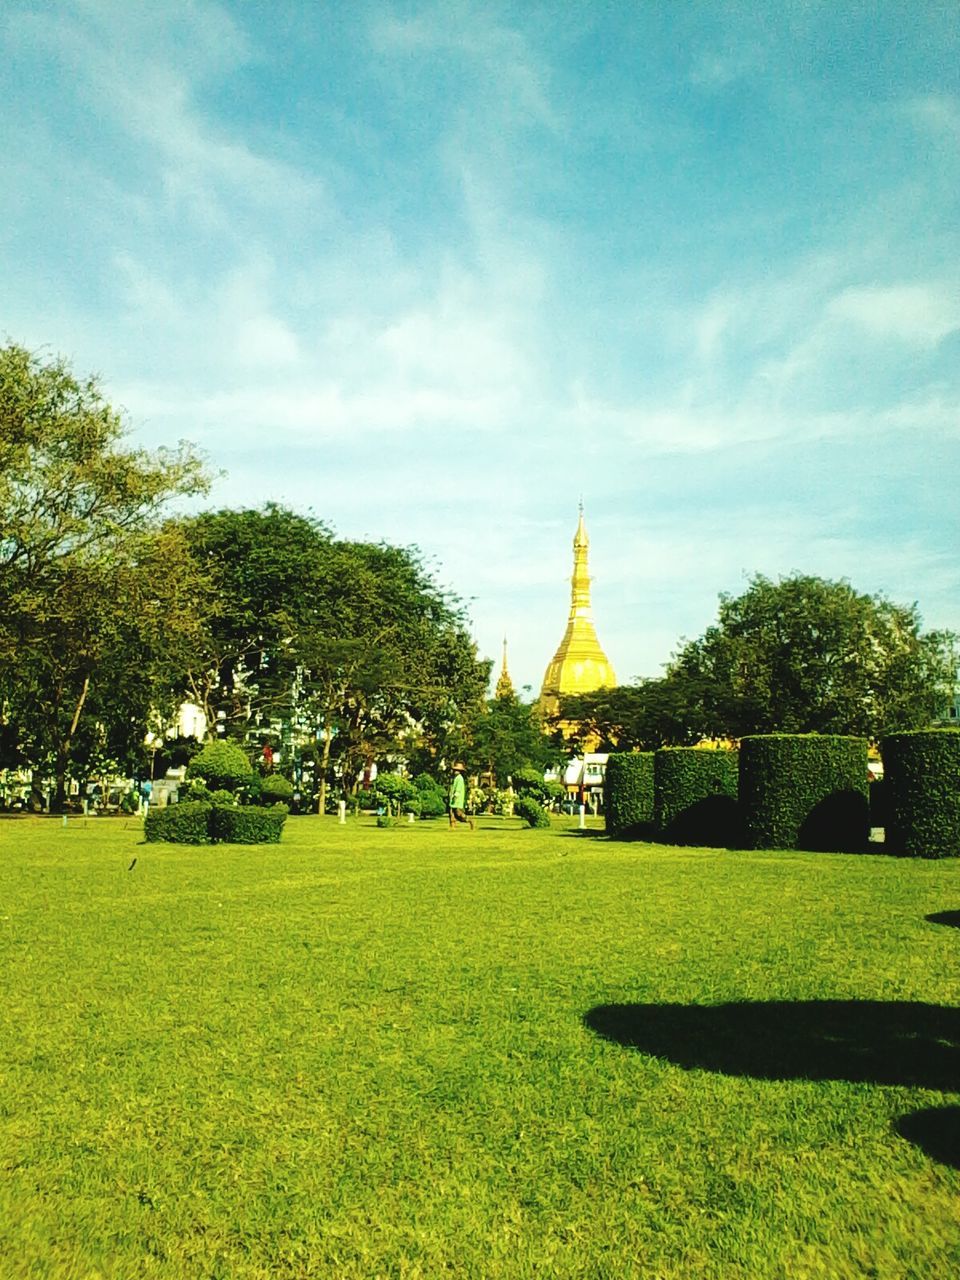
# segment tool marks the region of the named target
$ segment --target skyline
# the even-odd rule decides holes
[[[645,6],[372,3],[303,12],[298,4],[161,3],[142,13],[114,0],[14,3],[0,17],[5,182],[0,185],[0,335],[66,357],[77,373],[99,372],[109,399],[125,409],[134,442],[152,446],[190,439],[224,472],[204,506],[258,506],[270,500],[312,512],[342,536],[413,544],[468,604],[478,645],[497,673],[505,634],[513,683],[537,691],[566,624],[578,501],[585,503],[597,634],[621,682],[658,674],[684,637],[696,638],[715,620],[718,592],[740,594],[753,574],[815,573],[920,608],[926,628],[960,627],[960,28],[950,5],[888,6],[877,14],[827,3]]]

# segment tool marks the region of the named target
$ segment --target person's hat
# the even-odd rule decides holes
[[[452,767],[453,771],[458,771],[465,772],[465,765],[461,762],[455,762]]]

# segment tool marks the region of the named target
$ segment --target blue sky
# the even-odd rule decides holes
[[[415,544],[468,601],[480,650],[496,658],[506,631],[515,680],[537,688],[566,623],[572,541],[581,493],[587,510],[597,629],[621,680],[658,673],[683,636],[698,636],[714,618],[719,591],[739,593],[752,573],[812,572],[919,605],[927,625],[960,628],[960,29],[954,3],[600,3],[284,3],[7,2],[0,12],[0,336],[68,356],[78,371],[98,371],[140,443],[196,442],[223,472],[210,501],[235,507],[275,500],[316,513],[343,535]]]

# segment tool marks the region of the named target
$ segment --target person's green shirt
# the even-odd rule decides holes
[[[461,810],[465,809],[465,795],[466,793],[464,775],[458,771],[454,775],[451,781],[449,791],[449,801],[451,810]]]

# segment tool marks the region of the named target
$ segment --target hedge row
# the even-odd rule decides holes
[[[727,847],[735,847],[741,842],[738,802],[739,755],[736,751],[698,748],[667,748],[654,753],[654,826],[659,837],[672,843]]]
[[[604,809],[606,830],[617,837],[626,838],[647,833],[652,826],[654,814],[654,752],[636,752],[610,754],[606,768],[604,790]]]
[[[866,849],[869,833],[867,742],[865,738],[812,734],[747,736],[742,740],[740,755],[740,799],[745,848],[829,850],[857,852]]]
[[[887,851],[902,856],[937,858],[960,855],[960,730],[944,729],[900,733],[887,736],[881,743],[884,773]]]
[[[743,739],[740,752],[691,748],[666,748],[654,753],[622,753],[609,756],[605,793],[607,831],[620,837],[657,832],[658,838],[675,842],[751,848],[862,851],[867,845],[869,830],[867,747],[866,739],[828,735],[758,735]]]
[[[288,813],[286,806],[280,805],[268,809],[250,806],[215,805],[199,802],[186,802],[162,808],[150,808],[145,821],[145,838],[147,842],[161,842],[187,844],[204,844],[218,842],[242,844],[278,843]]]

